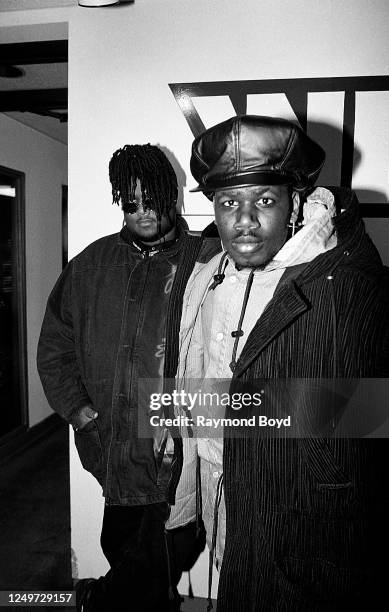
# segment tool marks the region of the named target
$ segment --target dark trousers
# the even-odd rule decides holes
[[[203,531],[199,537],[194,523],[183,528],[165,533],[165,524],[168,514],[168,506],[165,502],[143,506],[105,506],[101,540],[101,547],[112,569],[94,584],[91,611],[96,612],[105,612],[112,610],[138,612],[172,612],[180,610],[180,599],[176,587],[183,571],[190,569],[205,545],[205,537]]]

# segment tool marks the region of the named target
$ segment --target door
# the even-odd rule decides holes
[[[0,166],[0,416],[0,441],[3,442],[13,434],[27,428],[28,423],[27,402],[26,347],[25,302],[25,251],[24,228],[24,174]]]

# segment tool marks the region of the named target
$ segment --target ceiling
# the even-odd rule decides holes
[[[5,11],[28,10],[35,9],[56,8],[61,7],[78,6],[78,0],[0,0],[0,12]],[[124,4],[133,3],[135,0],[115,0],[120,4]],[[107,5],[111,7],[116,5]],[[98,0],[97,1],[98,6]]]
[[[0,28],[0,111],[10,117],[63,143],[67,143],[67,95],[68,81],[67,24],[45,24],[39,25]],[[53,0],[18,0],[18,8],[38,8],[69,5],[77,2]],[[15,67],[19,69],[21,75],[12,78],[9,73],[15,71]],[[6,1],[2,0],[0,11],[5,9]],[[15,0],[11,3],[15,11]]]
[[[77,0],[1,0],[0,8],[0,12],[3,11],[25,10],[38,9],[50,8],[65,7],[70,6],[77,5]]]
[[[67,53],[68,23],[47,23],[38,25],[7,27],[0,27],[0,112],[63,143],[67,143],[67,100],[68,78],[68,58]],[[78,5],[78,0],[0,0],[0,12],[39,9],[48,9]],[[15,72],[15,68],[19,68],[21,72],[20,76],[10,77],[8,71]],[[120,4],[132,4],[135,0],[120,0]],[[115,8],[119,5],[113,5],[109,8]],[[79,8],[83,11],[91,9]]]

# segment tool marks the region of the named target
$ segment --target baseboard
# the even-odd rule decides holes
[[[37,443],[41,438],[46,436],[53,431],[64,425],[64,421],[57,414],[53,413],[44,419],[39,423],[27,429],[21,428],[11,435],[6,437],[6,439],[0,439],[0,466],[20,453],[24,452],[27,448]]]

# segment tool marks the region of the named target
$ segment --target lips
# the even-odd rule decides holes
[[[231,244],[233,248],[237,251],[241,253],[250,253],[254,252],[258,250],[262,247],[262,241],[258,238],[251,236],[241,236],[232,240]]]
[[[259,238],[254,237],[250,236],[243,236],[236,238],[232,241],[235,243],[239,244],[256,243],[260,242]]]
[[[151,218],[145,218],[137,221],[137,224],[143,227],[147,227],[150,226],[156,222]]]

